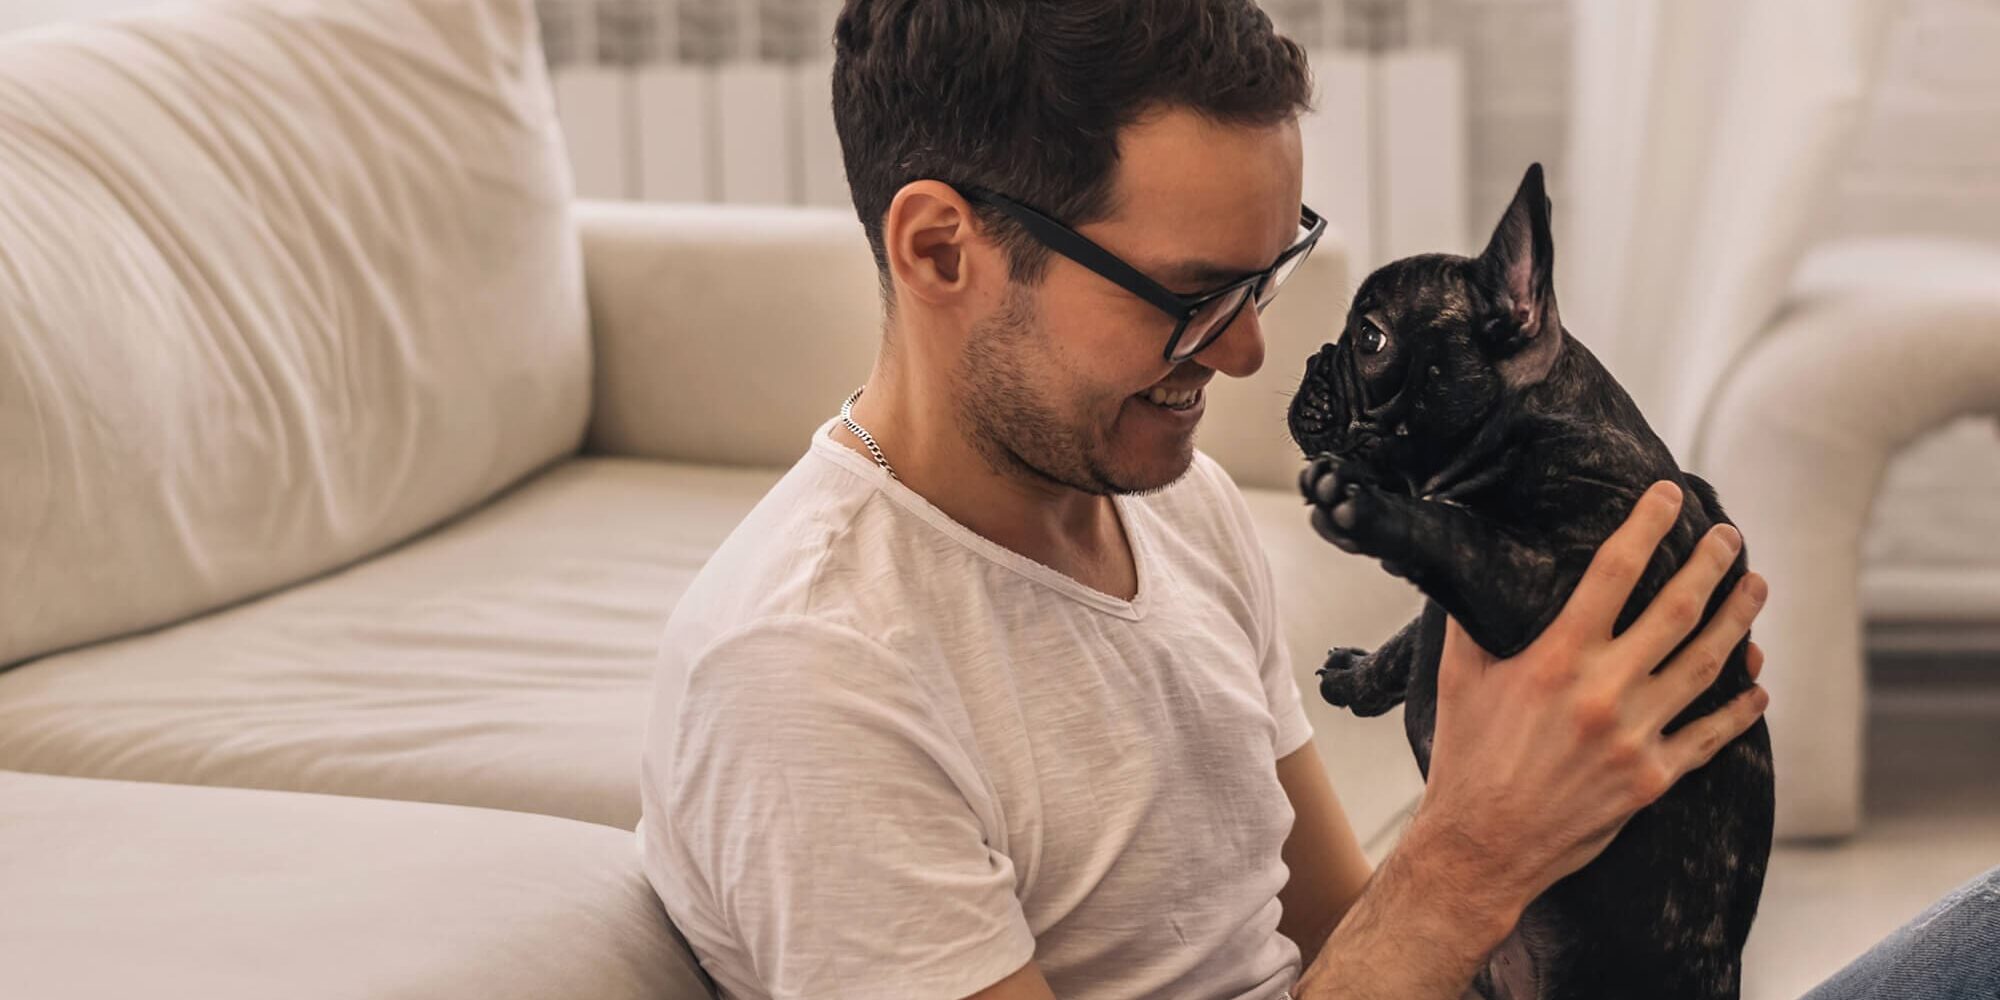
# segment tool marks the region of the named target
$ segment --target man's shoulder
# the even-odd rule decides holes
[[[893,621],[909,596],[902,593],[897,567],[910,561],[911,535],[922,533],[869,476],[816,452],[809,452],[768,492],[705,563],[676,604],[661,640],[661,657],[687,666],[724,640],[739,646],[791,641],[809,646],[840,646],[855,638],[872,641],[872,622]]]
[[[876,490],[849,470],[814,452],[808,452],[755,504],[703,564],[676,607],[676,617],[731,624],[760,617],[806,611],[813,583],[830,557],[837,557]]]

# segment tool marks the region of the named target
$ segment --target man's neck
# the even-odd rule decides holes
[[[951,399],[922,393],[879,365],[852,411],[854,420],[869,432],[903,485],[976,534],[1103,592],[1129,600],[1136,592],[1136,574],[1130,547],[1112,499],[1052,483],[1023,470],[998,471],[966,437]],[[837,422],[832,432],[836,441],[874,462],[863,442]]]

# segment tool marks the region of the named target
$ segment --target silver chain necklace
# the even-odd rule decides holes
[[[853,419],[851,413],[854,403],[861,395],[865,386],[855,390],[842,404],[839,415],[844,426],[863,443],[878,465],[894,479],[900,480],[870,433]]]

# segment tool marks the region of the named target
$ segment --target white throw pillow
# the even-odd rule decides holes
[[[528,0],[234,0],[151,11],[125,20],[33,30],[0,40],[0,665],[182,619],[358,560],[451,517],[579,445],[589,404],[589,354],[579,252],[570,215],[571,183]]]

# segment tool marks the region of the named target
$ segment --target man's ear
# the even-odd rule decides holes
[[[1495,294],[1499,315],[1489,318],[1480,333],[1489,356],[1494,358],[1509,385],[1533,384],[1545,376],[1561,350],[1563,334],[1553,286],[1553,243],[1550,221],[1550,203],[1545,190],[1542,166],[1537,163],[1531,165],[1478,262],[1488,285]]]
[[[941,304],[965,291],[969,283],[968,264],[976,241],[977,223],[965,198],[947,184],[933,180],[918,180],[905,185],[895,196],[885,217],[883,231],[884,249],[897,284],[911,294],[933,304]]]

